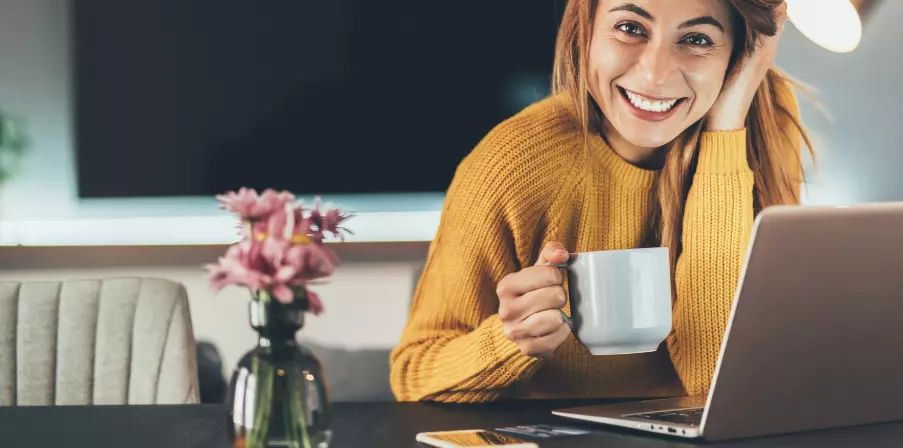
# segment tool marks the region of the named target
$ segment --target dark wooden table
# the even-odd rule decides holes
[[[193,406],[127,406],[0,408],[0,447],[52,447],[57,448],[104,447],[165,448],[200,447],[227,448],[225,429],[226,412],[222,405],[197,405]],[[332,446],[338,448],[418,447],[413,438],[417,432],[426,431],[481,428],[488,429],[506,425],[556,423],[574,424],[549,414],[550,409],[587,404],[587,402],[554,402],[504,403],[473,405],[441,405],[410,403],[341,403],[334,406],[334,437]],[[752,439],[708,446],[751,447],[903,447],[903,422],[818,432],[771,438]],[[690,447],[698,445],[686,441],[624,430],[578,425],[596,430],[593,434],[538,442],[541,447],[619,447],[623,448]]]

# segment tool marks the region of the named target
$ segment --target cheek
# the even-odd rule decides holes
[[[589,50],[588,67],[588,86],[591,92],[604,111],[606,104],[612,99],[612,83],[626,72],[630,66],[631,52],[621,42],[613,42],[607,36],[599,39],[594,40]]]
[[[711,60],[699,60],[688,64],[684,73],[688,84],[695,96],[695,102],[700,106],[707,110],[712,106],[717,99],[722,89],[727,68],[727,63],[721,61]]]

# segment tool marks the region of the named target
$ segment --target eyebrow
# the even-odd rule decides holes
[[[710,25],[714,26],[723,32],[725,32],[725,28],[723,24],[712,16],[704,16],[686,21],[680,24],[678,28],[681,29],[701,25]],[[612,8],[609,12],[625,11],[634,13],[653,22],[655,21],[653,15],[638,5],[631,3],[626,3]]]
[[[654,17],[647,11],[641,7],[635,4],[631,3],[626,3],[613,8],[608,12],[612,12],[623,11],[632,12],[651,21],[654,21]]]
[[[710,25],[714,26],[720,30],[721,32],[725,32],[725,28],[723,24],[712,16],[703,16],[683,22],[678,28],[680,29],[687,28],[699,25]]]

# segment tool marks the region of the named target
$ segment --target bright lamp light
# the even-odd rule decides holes
[[[786,0],[789,20],[802,34],[818,45],[830,51],[841,53],[849,53],[857,48],[862,38],[862,21],[859,13],[851,0]]]

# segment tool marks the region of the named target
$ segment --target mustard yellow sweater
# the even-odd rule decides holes
[[[531,106],[494,128],[460,165],[447,193],[438,232],[432,244],[401,341],[391,356],[391,385],[397,399],[460,402],[488,401],[503,398],[662,397],[708,392],[754,219],[753,194],[754,179],[746,158],[746,130],[703,134],[697,167],[685,209],[682,253],[677,262],[675,278],[677,295],[673,315],[673,333],[656,353],[618,356],[594,356],[571,335],[551,356],[542,359],[525,356],[503,333],[495,287],[505,275],[533,265],[545,242],[560,240],[571,252],[637,248],[643,233],[649,192],[658,173],[633,166],[622,159],[597,135],[586,149],[574,117],[552,97]],[[777,101],[796,114],[796,102],[789,88]]]

